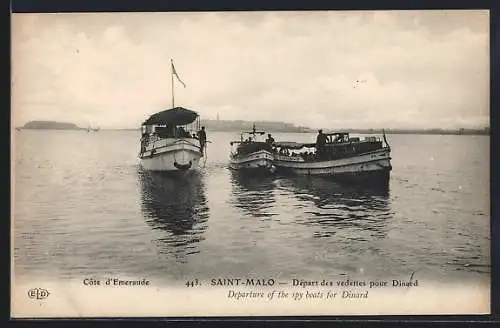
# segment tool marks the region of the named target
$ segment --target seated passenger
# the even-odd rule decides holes
[[[182,126],[177,129],[177,137],[184,138],[189,137],[190,135],[184,128],[184,126],[183,128]]]

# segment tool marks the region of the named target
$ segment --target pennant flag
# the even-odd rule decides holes
[[[185,87],[183,88],[186,88],[186,84],[181,80],[176,71],[173,63],[173,59],[171,62],[172,68],[172,74],[176,76],[177,80]]]

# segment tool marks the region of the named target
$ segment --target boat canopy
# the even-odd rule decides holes
[[[186,125],[191,123],[195,121],[198,116],[198,113],[188,109],[181,107],[176,107],[171,109],[170,109],[159,112],[152,115],[145,121],[143,122],[142,126],[149,125],[166,125],[173,126]]]

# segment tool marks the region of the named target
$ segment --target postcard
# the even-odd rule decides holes
[[[105,13],[12,14],[12,147],[11,316],[15,318],[239,316],[490,314],[490,239],[489,12],[484,10],[361,11]]]

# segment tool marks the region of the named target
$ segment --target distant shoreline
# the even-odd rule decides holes
[[[482,129],[468,129],[464,128],[456,129],[328,129],[324,129],[325,133],[332,132],[344,132],[356,134],[382,134],[384,130],[386,134],[402,134],[425,135],[490,135],[490,128],[486,127]],[[243,131],[250,131],[255,122],[243,121],[228,121],[202,120],[202,125],[205,125],[208,131],[240,133]],[[317,133],[316,129],[305,127],[298,127],[292,124],[281,122],[274,122],[264,121],[255,123],[257,130],[261,130],[267,133]],[[16,130],[66,130],[87,131],[88,129],[80,127],[73,123],[49,121],[31,121],[20,127],[15,127]],[[100,131],[140,131],[140,128],[124,128],[108,129],[104,128]]]
[[[438,131],[416,130],[385,130],[386,135],[397,135],[401,134],[416,135],[485,135],[489,136],[490,132],[485,132],[481,130],[458,132],[460,131]],[[326,133],[331,132],[345,132],[353,134],[382,134],[382,130],[356,130],[340,129],[338,130],[325,130]],[[73,129],[71,128],[34,128],[16,127],[17,130],[54,130],[59,131],[63,130],[68,131],[85,131],[88,129],[82,128]],[[304,131],[285,131],[287,130],[276,131],[270,130],[265,132],[268,133],[316,133],[316,130]],[[119,129],[103,128],[99,131],[140,131],[140,129]],[[207,129],[207,131],[218,132],[239,133],[242,131],[234,130]]]

